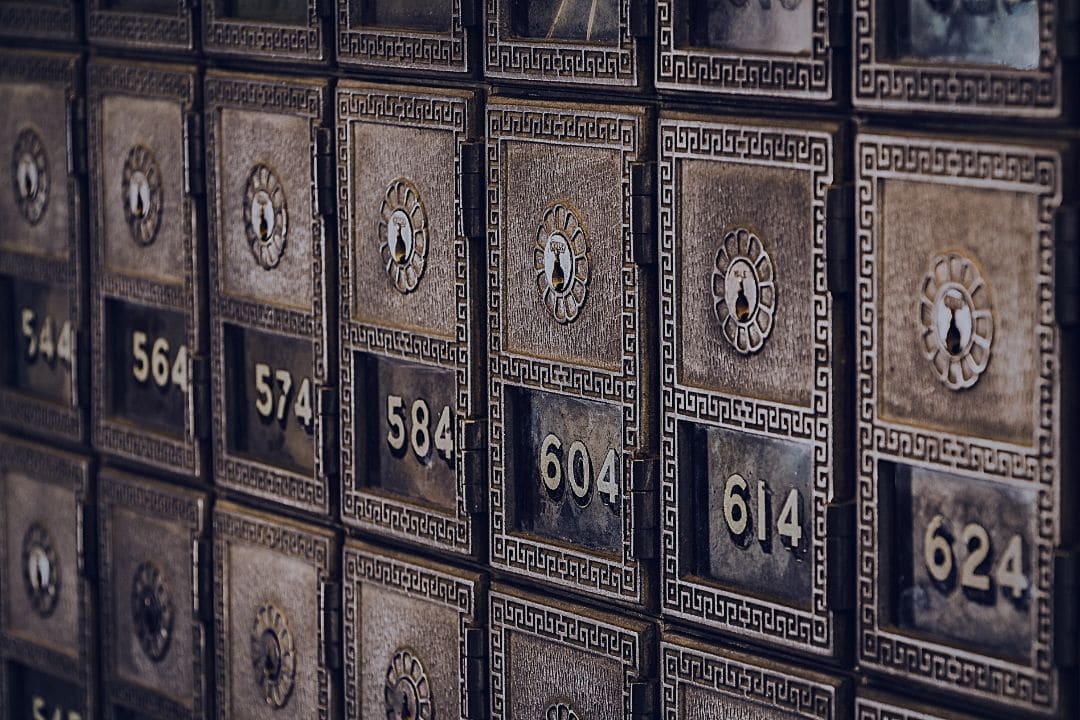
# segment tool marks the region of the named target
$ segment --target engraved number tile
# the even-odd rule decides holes
[[[155,717],[206,718],[210,710],[204,675],[207,667],[207,645],[206,628],[209,549],[206,537],[209,501],[204,494],[107,469],[99,474],[98,500],[99,564],[103,674],[105,679],[104,700],[110,716],[125,712],[141,712]]]
[[[1063,156],[1060,147],[960,143],[950,139],[866,134],[857,141],[858,297],[859,517],[860,662],[863,667],[1018,711],[1065,712],[1071,680],[1056,660],[1071,641],[1055,589],[1063,577],[1055,554],[1070,520],[1057,500],[1062,492],[1060,373],[1070,365],[1068,334],[1055,315],[1055,273],[1058,261],[1055,219],[1062,203]]]
[[[652,10],[650,5],[629,0],[485,0],[486,9],[484,59],[485,76],[502,80],[530,80],[582,85],[598,85],[633,88],[641,86],[648,70],[639,66],[649,20],[645,15]]]
[[[632,216],[651,214],[652,166],[641,163],[647,115],[627,109],[528,104],[523,102],[488,106],[489,281],[491,558],[496,567],[578,591],[642,606],[653,602],[657,442],[653,434],[653,299],[655,275],[642,249],[654,241]]]
[[[481,4],[451,0],[338,0],[336,32],[337,60],[342,65],[393,71],[453,73],[457,74],[472,73],[476,64],[474,51]]]
[[[334,267],[329,264],[322,212],[332,212],[329,171],[330,133],[321,127],[326,88],[320,83],[211,73],[205,85],[211,300],[212,402],[216,484],[318,514],[327,514],[331,506],[328,477],[337,458],[327,413],[334,412],[335,391],[328,386],[336,376],[335,334],[328,324],[336,280]]]
[[[193,177],[202,165],[191,157],[202,147],[190,136],[199,126],[193,111],[198,82],[193,68],[94,61],[89,68],[88,106],[93,294],[92,312],[94,375],[93,440],[99,451],[165,471],[201,478],[207,473],[203,436],[208,433],[207,378],[208,335],[201,298],[205,281],[198,271],[205,252],[199,231],[202,201],[191,193]]]
[[[836,21],[840,11],[835,0],[657,0],[657,39],[656,86],[663,89],[699,91],[731,95],[799,100],[832,101],[844,86],[839,71],[846,67],[835,41],[838,27],[847,34],[847,25]]]
[[[32,717],[33,707],[60,710],[62,719],[74,715],[84,720],[91,718],[96,694],[96,618],[84,555],[86,507],[91,492],[89,460],[52,449],[0,436],[0,585],[5,589],[0,595],[0,715],[7,717]]]
[[[82,3],[75,0],[1,0],[0,5],[0,36],[22,39],[31,38],[39,40],[77,40],[80,25],[79,16],[82,11]]]
[[[945,3],[934,0],[854,0],[852,92],[855,106],[876,110],[922,111],[1050,118],[1069,114],[1075,98],[1069,96],[1067,79],[1075,73],[1075,47],[1070,51],[1068,40],[1080,30],[1076,13],[1068,9],[1068,0],[1007,0],[1003,2],[973,2]]]
[[[166,51],[192,51],[195,45],[192,3],[187,0],[89,0],[86,21],[86,33],[90,42],[97,45]]]
[[[835,292],[829,277],[830,245],[843,243],[850,236],[838,230],[829,238],[831,213],[845,214],[831,198],[845,193],[838,176],[843,143],[830,128],[733,124],[671,115],[660,124],[660,228],[663,437],[662,487],[664,610],[672,616],[755,640],[833,658],[842,655],[849,623],[847,598],[830,596],[831,581],[850,571],[843,548],[851,545],[840,520],[852,507],[834,504],[851,496],[851,481],[843,451],[848,426],[841,391],[848,375],[845,324],[851,301],[844,287]]]
[[[482,627],[486,616],[486,581],[481,575],[459,571],[351,541],[345,547],[343,557],[343,605],[345,657],[345,716],[350,718],[385,717],[389,720],[436,720],[440,718],[474,718],[487,717],[486,636]]]
[[[69,142],[80,137],[82,129],[74,122],[77,90],[81,85],[82,65],[75,56],[21,52],[0,53],[0,104],[6,109],[0,119],[0,153],[6,153],[7,181],[0,188],[0,424],[14,429],[79,442],[84,441],[88,382],[87,306],[83,300],[85,259],[80,160]]]
[[[327,22],[332,13],[330,6],[337,0],[205,0],[201,3],[203,47],[208,54],[290,63],[322,63],[327,59],[326,46]]]
[[[656,629],[652,624],[589,610],[498,587],[490,595],[490,684],[492,720],[583,720],[590,718],[649,720],[658,716],[655,668]]]
[[[349,190],[339,197],[341,324],[342,515],[346,524],[468,556],[477,554],[472,522],[485,497],[486,479],[483,475],[486,412],[482,312],[483,224],[478,204],[482,178],[478,166],[483,145],[470,139],[480,128],[475,95],[343,83],[338,89],[338,183]]]
[[[275,718],[337,717],[337,675],[329,668],[342,652],[338,632],[338,586],[332,581],[339,558],[336,537],[328,531],[270,515],[248,511],[228,502],[218,502],[214,512],[214,612],[216,631],[217,716],[221,719],[251,720],[271,715]]]
[[[662,717],[672,720],[728,720],[734,718],[756,718],[771,720],[849,720],[852,695],[851,682],[820,673],[731,651],[719,652],[714,645],[674,635],[665,635],[660,645],[659,659],[661,678]]]

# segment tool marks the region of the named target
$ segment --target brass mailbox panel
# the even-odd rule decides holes
[[[785,664],[726,650],[719,653],[715,643],[705,643],[676,635],[665,635],[660,645],[662,713],[658,716],[674,720],[728,720],[732,718],[751,718],[763,720],[849,720],[851,716],[852,689],[849,681]]]
[[[655,85],[661,89],[706,92],[733,96],[828,102],[837,99],[845,87],[841,70],[847,67],[839,46],[846,45],[848,29],[837,0],[762,0],[749,2],[734,0],[657,0],[657,57],[655,67]]]
[[[1076,71],[1075,43],[1069,41],[1080,29],[1075,12],[1068,10],[1069,0],[1020,0],[1016,2],[947,4],[928,0],[854,0],[852,30],[852,100],[858,108],[888,111],[924,111],[1019,117],[1055,118],[1069,113],[1073,98],[1068,97],[1068,80]]]
[[[232,503],[218,502],[214,512],[214,613],[216,629],[216,663],[217,715],[219,719],[254,720],[272,715],[283,720],[338,717],[337,674],[332,669],[340,660],[340,588],[334,581],[339,555],[336,538],[331,532],[282,518],[246,510]]]
[[[194,68],[95,61],[89,65],[88,120],[90,151],[92,317],[94,369],[92,427],[94,445],[99,451],[164,471],[203,479],[208,472],[205,439],[208,434],[208,333],[205,302],[205,253],[201,189],[202,155],[199,117],[194,113],[199,87]]]
[[[201,3],[203,48],[208,54],[293,63],[322,63],[327,59],[326,44],[327,25],[335,0],[205,0]]]
[[[93,511],[89,460],[54,449],[0,436],[0,585],[4,590],[0,595],[0,715],[7,717],[33,717],[34,708],[49,717],[58,710],[63,718],[74,716],[86,720],[93,718],[97,695],[96,680],[97,642],[93,569],[85,567],[88,541],[92,542]]]
[[[855,703],[855,720],[976,720],[978,716],[958,713],[934,705],[914,702],[910,700],[891,697],[882,693],[870,691],[860,691]]]
[[[337,0],[336,29],[337,58],[338,64],[383,71],[426,72],[472,74],[476,67],[477,28],[481,11],[480,3],[469,0]]]
[[[9,153],[10,181],[0,193],[0,338],[0,424],[16,430],[79,442],[85,441],[88,399],[89,348],[87,341],[86,263],[82,209],[85,202],[81,175],[85,173],[81,124],[82,63],[74,56],[38,53],[21,50],[0,53],[0,104],[6,109],[0,119],[0,148]]]
[[[857,141],[858,325],[858,584],[861,667],[1016,711],[1056,714],[1067,707],[1071,676],[1058,667],[1058,654],[1070,641],[1063,602],[1067,590],[1055,554],[1071,535],[1063,476],[1061,374],[1072,362],[1057,312],[1059,244],[1055,221],[1063,203],[1063,174],[1070,169],[1060,146],[961,142],[947,137],[862,134]]]
[[[86,34],[92,44],[147,50],[170,51],[193,51],[195,47],[195,32],[192,8],[195,3],[190,0],[89,0],[87,11]]]
[[[329,480],[337,460],[334,443],[336,355],[333,332],[336,273],[332,242],[327,244],[323,213],[333,213],[330,134],[321,124],[326,103],[324,83],[214,73],[208,75],[205,86],[212,365],[215,480],[216,484],[326,516],[331,508]]]
[[[650,720],[658,716],[655,667],[656,628],[651,624],[538,597],[499,586],[490,593],[490,720],[530,720],[535,717],[554,720],[601,718],[616,720]]]
[[[471,140],[479,130],[479,102],[475,94],[341,83],[337,90],[338,166],[339,199],[338,216],[340,259],[342,517],[345,523],[430,547],[475,557],[474,517],[484,509],[486,417],[483,308],[482,144]]]
[[[75,0],[0,0],[0,35],[20,39],[31,38],[41,40],[54,40],[77,41],[81,24],[80,20],[82,5]]]
[[[538,81],[580,85],[600,85],[631,88],[640,87],[648,75],[648,69],[640,67],[644,44],[648,35],[650,4],[632,0],[598,0],[594,2],[553,0],[486,0],[484,71],[486,77],[502,80]]]
[[[204,494],[107,469],[99,474],[98,501],[99,565],[104,703],[109,717],[135,712],[163,718],[206,718],[210,712],[206,686],[209,550],[206,537],[209,502]]]
[[[491,562],[495,567],[596,596],[641,605],[652,603],[655,572],[657,441],[654,435],[654,311],[655,271],[650,265],[653,166],[639,161],[646,156],[650,120],[643,110],[501,101],[488,107],[488,285]]]
[[[660,274],[663,423],[661,506],[663,533],[664,611],[674,617],[777,646],[834,658],[842,655],[848,636],[850,601],[831,590],[852,571],[844,548],[850,548],[851,530],[840,521],[852,509],[835,504],[851,496],[851,480],[845,450],[850,433],[844,389],[850,375],[846,326],[850,315],[850,289],[835,287],[832,270],[849,255],[839,250],[851,236],[839,221],[851,216],[836,199],[851,196],[843,185],[845,142],[837,127],[752,124],[671,114],[660,121]]]
[[[486,581],[481,575],[445,567],[351,541],[345,547],[343,557],[343,601],[345,672],[345,716],[351,718],[485,718],[487,714],[487,651],[484,624],[486,616]]]

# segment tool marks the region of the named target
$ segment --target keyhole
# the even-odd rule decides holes
[[[411,720],[413,713],[410,707],[408,693],[404,691],[402,693],[402,712],[401,716],[403,720]]]
[[[147,594],[143,596],[142,607],[142,621],[144,626],[149,630],[151,634],[157,634],[160,629],[159,614],[157,613],[151,596]]]
[[[554,268],[553,268],[551,281],[554,289],[561,292],[564,288],[566,284],[566,277],[562,265],[561,256],[556,253],[554,260]]]
[[[264,650],[263,665],[264,676],[275,681],[278,677],[280,668],[280,649],[273,634],[268,631],[263,634],[262,638]]]
[[[956,323],[956,311],[950,308],[950,315],[949,326],[946,333],[945,342],[947,351],[954,356],[959,354],[961,350],[961,335]]]
[[[141,189],[136,192],[136,201],[135,214],[137,218],[143,218],[145,211],[145,209]]]
[[[23,180],[24,178],[24,197],[28,198],[32,197],[34,191],[32,178],[29,172],[24,171]]]
[[[402,225],[400,221],[395,221],[395,235],[393,245],[393,256],[396,262],[401,263],[405,260],[406,252],[406,248],[402,230]]]
[[[260,213],[259,234],[262,241],[266,240],[269,234],[268,212],[265,204],[260,206]]]
[[[745,280],[740,280],[738,292],[735,305],[735,312],[736,316],[740,322],[745,322],[749,318],[750,312],[749,300],[747,298],[744,291],[744,286]]]
[[[44,587],[45,583],[44,570],[40,561],[34,565],[35,588],[39,590]]]

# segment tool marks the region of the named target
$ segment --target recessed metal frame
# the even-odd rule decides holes
[[[229,18],[218,13],[218,6],[222,0],[205,0],[201,3],[203,48],[207,54],[284,62],[323,63],[328,59],[326,47],[326,25],[324,5],[335,0],[308,0],[307,21],[301,25],[295,25]]]
[[[185,156],[197,145],[190,142],[185,120],[196,108],[200,88],[194,67],[150,65],[95,61],[88,68],[88,130],[91,180],[90,184],[91,232],[93,251],[91,255],[92,300],[91,307],[93,370],[92,430],[94,446],[103,452],[162,471],[201,478],[208,472],[204,441],[198,437],[199,395],[193,378],[187,396],[184,437],[176,438],[144,429],[131,422],[106,416],[106,396],[110,388],[106,351],[106,302],[111,299],[186,315],[185,338],[192,366],[206,354],[205,279],[200,271],[204,250],[200,235],[203,210],[201,199],[190,193],[190,182],[184,181],[185,192],[165,211],[181,220],[185,261],[181,283],[162,283],[143,276],[110,270],[106,256],[105,206],[114,201],[116,178],[104,177],[104,152],[103,101],[112,95],[175,101],[179,109],[175,141],[184,148]],[[191,157],[185,157],[185,173],[190,171]]]
[[[146,12],[113,10],[102,0],[89,0],[87,7],[86,33],[90,43],[95,44],[146,50],[191,52],[195,49],[195,31],[192,10],[192,0],[176,0],[176,11],[171,15]]]
[[[855,150],[856,182],[857,305],[856,310],[857,380],[857,534],[858,662],[867,672],[881,674],[1018,712],[1058,713],[1071,687],[1054,659],[1055,551],[1067,531],[1061,511],[1063,441],[1061,392],[1062,334],[1055,317],[1055,215],[1063,200],[1063,174],[1068,167],[1062,147],[962,141],[950,138],[866,133],[858,137]],[[1039,218],[1026,251],[1039,254],[1034,281],[1038,291],[1028,306],[1009,310],[1033,313],[1036,319],[1031,351],[1037,357],[1038,381],[1030,390],[1033,436],[1023,444],[963,435],[880,417],[878,391],[883,371],[878,362],[881,221],[881,183],[889,179],[1025,193],[1036,198]],[[893,627],[885,611],[890,579],[882,574],[888,558],[880,557],[892,539],[882,535],[885,493],[882,462],[895,462],[969,477],[973,483],[999,481],[1037,492],[1042,499],[1035,507],[1037,534],[1031,544],[1031,662],[1018,662],[953,646]]]
[[[343,522],[359,529],[400,538],[433,549],[475,557],[479,548],[468,494],[475,481],[468,473],[479,471],[466,462],[467,447],[465,425],[485,418],[484,343],[481,324],[483,281],[481,265],[485,259],[476,242],[465,235],[462,174],[463,147],[478,131],[479,100],[473,93],[342,83],[337,90],[337,144],[340,317],[341,512]],[[353,157],[357,149],[352,130],[355,123],[431,129],[452,132],[456,149],[454,166],[444,168],[455,189],[455,225],[452,231],[454,253],[454,296],[443,299],[456,307],[456,336],[450,340],[419,329],[402,329],[402,325],[423,325],[412,318],[397,318],[383,327],[353,318],[353,243],[369,241],[366,228],[354,227]],[[354,411],[357,376],[353,358],[357,352],[453,370],[455,379],[455,429],[457,499],[454,511],[448,514],[410,501],[406,498],[370,490],[363,479],[368,469],[362,466],[356,447],[365,439],[356,437]]]
[[[84,193],[77,150],[71,143],[83,132],[75,123],[73,109],[83,89],[83,62],[76,56],[19,51],[0,53],[0,82],[11,83],[56,85],[62,87],[67,100],[66,107],[55,109],[66,113],[68,145],[61,154],[53,153],[52,165],[56,170],[54,183],[65,182],[68,196],[68,245],[65,257],[36,256],[11,250],[0,250],[0,274],[64,288],[68,301],[72,326],[77,335],[70,376],[72,401],[64,404],[0,387],[0,423],[13,429],[34,434],[46,434],[77,443],[83,443],[88,437],[89,384],[85,377],[90,371],[83,362],[90,359],[84,348],[90,312],[87,300],[86,273],[87,265],[83,200]],[[0,3],[1,12],[10,3]]]
[[[337,0],[336,33],[337,60],[340,65],[384,70],[416,72],[433,72],[452,74],[471,74],[474,70],[474,46],[476,42],[475,27],[464,17],[463,6],[476,0],[454,0],[451,18],[451,29],[447,32],[433,32],[372,26],[352,27],[352,0]]]

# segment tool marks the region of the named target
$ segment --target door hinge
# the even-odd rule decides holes
[[[1080,558],[1076,551],[1058,551],[1054,558],[1053,615],[1054,655],[1056,665],[1067,667],[1075,666],[1077,662],[1078,636],[1078,618],[1080,618],[1080,602],[1078,602],[1078,590],[1080,590]]]
[[[210,374],[209,359],[204,356],[193,356],[191,364],[192,429],[192,436],[198,440],[203,440],[209,437],[211,423],[210,404],[211,406]]]
[[[335,475],[338,471],[337,432],[338,410],[339,400],[336,387],[318,386],[316,392],[316,411],[319,417],[319,452],[322,477],[327,478]]]
[[[86,115],[86,105],[83,97],[69,99],[68,108],[68,145],[69,149],[68,156],[68,170],[70,174],[79,175],[85,175],[87,171]]]
[[[199,113],[186,113],[184,123],[184,165],[186,169],[185,180],[185,192],[190,195],[200,196],[205,193],[204,151],[202,133],[202,119]]]
[[[487,476],[487,449],[474,449],[461,452],[465,479],[465,499],[466,512],[471,514],[487,513],[487,491],[488,487]]]
[[[634,720],[655,720],[658,716],[658,688],[655,682],[649,681],[645,682],[630,682],[630,717]]]
[[[658,520],[659,518],[658,497],[660,464],[658,459],[631,460],[631,490],[630,505],[632,525],[631,557],[637,560],[651,560],[657,558],[659,542]]]
[[[342,650],[341,607],[341,586],[335,582],[323,582],[320,588],[320,606],[322,611],[323,625],[323,646],[324,664],[331,670],[340,669]]]
[[[91,362],[91,353],[86,330],[77,330],[72,333],[74,346],[72,356],[74,360],[71,369],[71,409],[79,409],[90,394],[89,381],[84,369],[92,367]]]
[[[486,230],[486,225],[484,213],[486,189],[484,179],[484,154],[486,145],[482,142],[472,141],[462,143],[461,148],[460,173],[461,211],[461,233],[465,238],[482,238]]]
[[[630,177],[631,213],[630,224],[633,260],[637,265],[651,265],[656,263],[656,164],[652,162],[636,162],[631,165]]]
[[[324,217],[336,215],[336,206],[335,183],[336,167],[333,154],[332,130],[318,126],[315,131],[316,149],[316,173],[318,214]]]
[[[854,288],[854,239],[852,226],[854,215],[854,189],[851,183],[829,186],[826,190],[826,258],[827,285],[830,292],[835,295],[844,295],[852,293]]]
[[[1055,313],[1058,324],[1065,328],[1080,324],[1080,205],[1067,205],[1059,208],[1055,216],[1055,276],[1054,280],[1055,296]]]
[[[855,506],[853,501],[842,503],[832,503],[826,506],[826,561],[827,565],[826,606],[829,610],[838,611],[849,610],[853,607],[854,591],[854,578]]]
[[[79,575],[84,579],[91,582],[96,581],[98,573],[97,562],[96,521],[96,507],[89,503],[81,502],[77,506],[77,551],[78,555],[77,568]]]
[[[195,617],[199,618],[206,622],[211,621],[213,604],[213,584],[211,566],[212,549],[210,543],[203,539],[195,539],[192,543],[192,569],[193,573],[192,592],[194,605],[193,609]]]
[[[464,705],[466,718],[478,720],[487,716],[488,667],[487,662],[487,635],[483,629],[475,628],[466,628],[464,632],[465,659],[466,665],[466,696]]]

